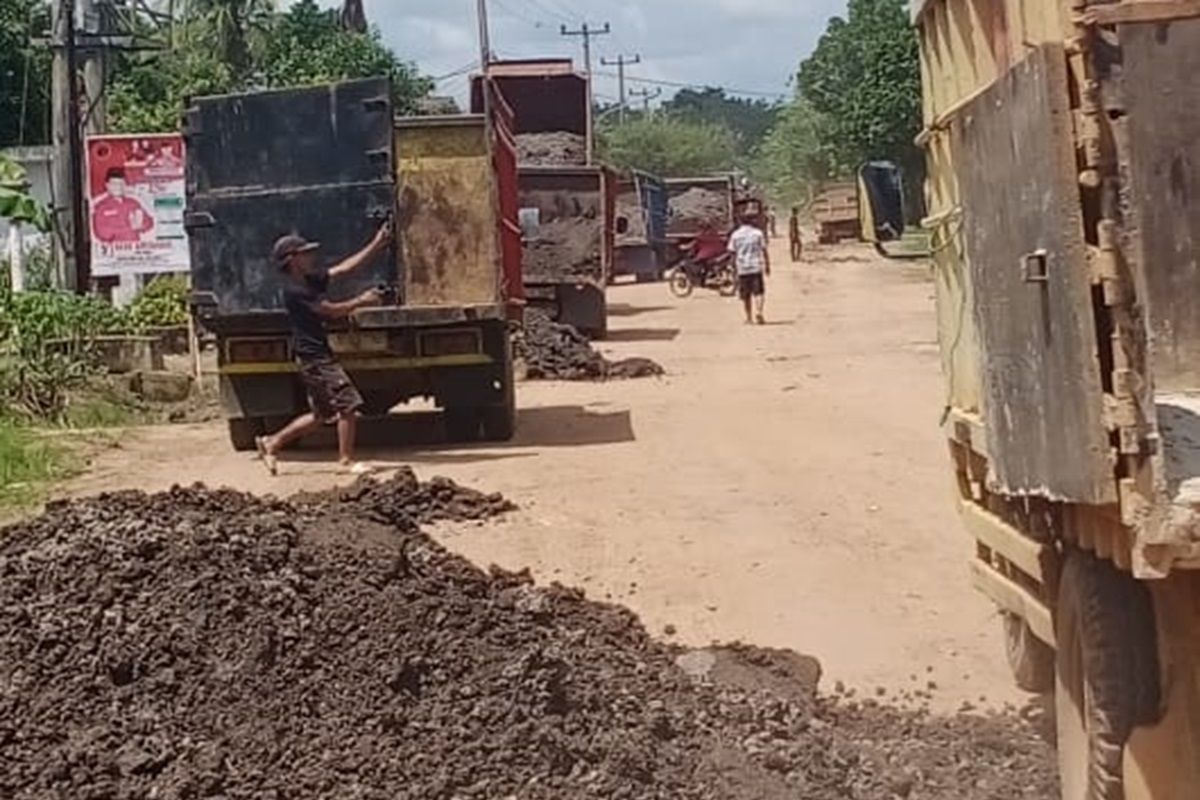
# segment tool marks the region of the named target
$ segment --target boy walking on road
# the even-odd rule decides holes
[[[739,288],[739,294],[745,310],[746,324],[765,324],[764,310],[765,304],[765,277],[770,275],[770,260],[766,238],[761,229],[754,224],[754,216],[746,215],[742,220],[742,224],[730,237],[728,249],[735,257]]]
[[[325,327],[326,320],[345,319],[361,308],[378,306],[382,300],[380,290],[372,289],[344,302],[329,301],[325,295],[331,281],[353,273],[387,248],[391,241],[390,223],[385,223],[366,247],[328,270],[321,269],[315,256],[319,245],[296,235],[283,236],[273,247],[273,260],[286,275],[287,284],[284,297],[302,382],[308,393],[311,411],[297,418],[275,436],[257,438],[257,448],[271,475],[277,473],[277,456],[286,446],[322,426],[337,423],[340,465],[355,475],[366,471],[353,458],[358,414],[363,405],[363,398],[344,369],[336,360]]]

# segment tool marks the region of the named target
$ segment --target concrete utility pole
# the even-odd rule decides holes
[[[625,77],[625,66],[641,64],[640,53],[629,58],[622,54],[612,61],[602,57],[601,64],[605,66],[617,66],[618,70],[619,92],[619,121],[622,125],[626,122],[627,100]]]
[[[80,17],[86,44],[79,52],[82,63],[83,86],[85,94],[84,105],[86,116],[82,121],[86,134],[97,134],[107,132],[107,97],[105,89],[107,78],[108,31],[105,16],[100,13],[95,0],[78,0]]]
[[[652,90],[647,88],[642,89],[632,89],[629,93],[642,99],[643,107],[643,111],[646,116],[651,116],[651,111],[650,104],[652,100],[656,99],[662,95],[663,91],[661,88]]]
[[[88,288],[90,266],[87,248],[86,223],[81,189],[83,165],[80,123],[80,105],[79,76],[76,48],[75,0],[53,0],[51,42],[53,50],[52,73],[52,129],[54,156],[51,182],[55,231],[56,263],[58,267],[57,284],[82,293]]]
[[[593,29],[585,21],[578,30],[569,30],[565,24],[561,28],[561,35],[569,37],[577,36],[582,37],[585,68],[587,76],[587,103],[586,142],[587,164],[591,164],[593,160],[595,139],[594,132],[594,91],[592,78],[591,39],[595,36],[607,35],[611,33],[611,27],[609,23],[605,23],[603,29]]]
[[[479,39],[481,54],[480,66],[482,72],[486,77],[491,60],[490,35],[489,29],[487,0],[477,0],[477,12],[479,31]]]

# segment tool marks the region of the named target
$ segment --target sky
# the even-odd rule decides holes
[[[597,101],[614,102],[617,95],[616,68],[600,65],[599,59],[640,56],[642,63],[627,68],[628,87],[634,91],[663,89],[662,100],[671,96],[677,88],[637,82],[642,79],[721,87],[767,98],[791,96],[791,79],[801,58],[811,52],[830,17],[845,13],[845,0],[488,0],[493,49],[501,58],[567,56],[582,62],[581,38],[560,35],[563,24],[577,30],[583,22],[599,29],[609,22],[612,33],[592,39]],[[478,62],[476,0],[363,0],[369,21],[379,27],[387,44],[401,57],[416,62],[423,73],[439,79],[437,94],[464,97],[467,83],[465,70]]]

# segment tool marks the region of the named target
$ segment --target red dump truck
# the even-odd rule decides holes
[[[607,331],[607,283],[612,270],[616,184],[611,172],[591,164],[592,118],[588,77],[576,71],[570,58],[494,62],[488,66],[489,79],[513,111],[520,170],[521,215],[525,246],[524,259],[531,267],[525,271],[525,290],[531,306],[544,308],[557,320],[570,324],[593,337],[602,337]],[[472,108],[481,109],[481,75],[473,79]]]
[[[193,301],[197,322],[217,337],[221,400],[235,448],[251,449],[256,435],[276,430],[306,407],[282,303],[283,278],[270,259],[272,242],[292,230],[321,242],[327,258],[354,252],[389,215],[396,219],[394,248],[338,289],[340,300],[376,285],[396,286],[396,303],[362,311],[331,333],[333,347],[364,395],[367,417],[381,417],[411,398],[430,397],[444,410],[446,431],[451,440],[510,439],[515,425],[514,379],[508,320],[522,302],[521,253],[517,215],[516,157],[508,110],[497,96],[489,106],[491,114],[394,120],[389,81],[374,79],[307,88],[195,99],[187,114],[187,228],[192,261]]]

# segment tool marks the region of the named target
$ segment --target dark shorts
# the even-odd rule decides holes
[[[765,284],[763,272],[738,276],[738,286],[739,296],[744,300],[753,297],[761,296],[765,295]]]
[[[301,364],[300,371],[301,380],[307,392],[311,409],[318,419],[326,423],[335,421],[340,415],[356,413],[364,406],[363,398],[342,366],[333,360],[320,360]]]

